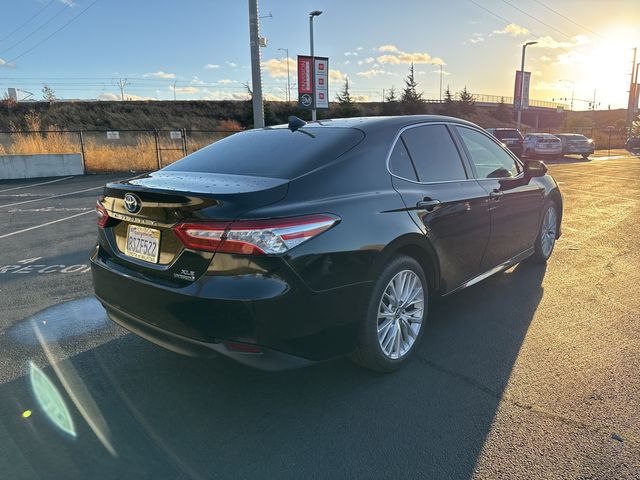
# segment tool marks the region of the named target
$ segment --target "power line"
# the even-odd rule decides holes
[[[25,55],[29,53],[39,46],[47,41],[59,32],[65,28],[82,15],[100,0],[94,0],[94,1],[64,24],[56,30],[39,42],[26,51],[15,57],[8,63],[12,63]]]
[[[47,3],[39,10],[22,24],[0,39],[0,42],[2,42],[20,30],[32,21],[37,17],[53,3],[57,0],[51,0]]]
[[[531,18],[541,24],[547,27],[569,39],[572,38],[562,31],[558,29],[539,19],[533,15],[525,11],[506,0],[501,0],[506,4],[517,10],[523,14]]]
[[[59,11],[45,22],[24,37],[13,44],[4,50],[0,51],[0,55],[10,50],[19,45],[31,37],[36,33],[52,22],[54,20],[61,14],[70,6],[66,3]]]
[[[564,15],[556,10],[555,10],[539,0],[534,0],[534,1],[550,11],[579,27],[597,36],[602,39],[604,39],[604,37],[596,32]]]

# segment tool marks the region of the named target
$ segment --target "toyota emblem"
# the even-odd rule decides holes
[[[142,205],[141,201],[137,195],[131,193],[127,193],[124,197],[124,205],[126,210],[130,213],[134,214],[140,211]]]

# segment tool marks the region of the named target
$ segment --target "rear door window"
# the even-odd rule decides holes
[[[471,160],[474,165],[479,179],[492,178],[501,178],[517,176],[520,172],[520,168],[517,162],[500,146],[496,142],[486,135],[476,130],[464,127],[456,127],[469,153]]]
[[[293,132],[285,128],[259,129],[238,133],[210,145],[164,168],[164,170],[175,171],[229,174],[267,177],[285,179],[293,179],[331,162],[356,145],[365,137],[361,130],[350,128],[322,127],[305,127]]]
[[[394,174],[402,178],[414,181],[418,180],[414,166],[401,137],[399,138],[395,145],[390,157],[389,163],[390,171]]]
[[[419,182],[427,182],[458,181],[468,179],[461,158],[446,125],[426,125],[408,129],[400,135],[404,141],[418,173]]]

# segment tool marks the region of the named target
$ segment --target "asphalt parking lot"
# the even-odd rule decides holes
[[[561,186],[565,203],[563,234],[547,267],[523,264],[434,304],[416,360],[394,375],[375,375],[341,359],[301,370],[273,373],[255,371],[221,358],[210,360],[186,358],[154,346],[113,325],[93,298],[87,257],[95,238],[94,201],[104,183],[127,175],[94,176],[0,182],[0,479],[42,479],[369,478],[490,479],[639,479],[640,470],[640,157],[603,150],[590,161],[568,158],[547,162]]]

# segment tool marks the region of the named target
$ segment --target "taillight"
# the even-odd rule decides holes
[[[185,223],[174,227],[175,234],[187,248],[208,251],[251,255],[260,254],[281,254],[329,229],[340,220],[337,216],[321,214],[298,217],[280,219],[222,222]]]
[[[99,202],[96,204],[97,222],[97,223],[100,228],[104,228],[109,220],[109,216],[107,211]]]

